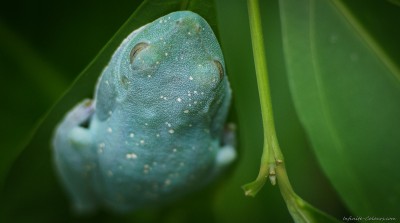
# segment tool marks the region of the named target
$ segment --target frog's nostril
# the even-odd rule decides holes
[[[182,18],[180,18],[175,21],[176,25],[181,25],[183,21]]]
[[[199,23],[196,23],[195,26],[195,31],[196,33],[200,33],[201,31],[201,30],[205,29],[201,27]]]

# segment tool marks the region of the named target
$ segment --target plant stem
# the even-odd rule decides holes
[[[262,115],[264,134],[264,143],[263,154],[261,160],[261,167],[257,179],[251,183],[243,186],[246,195],[253,196],[262,188],[268,176],[269,176],[270,180],[273,185],[275,184],[275,169],[277,164],[283,163],[283,157],[278,142],[275,129],[273,115],[272,107],[269,84],[266,58],[264,49],[264,45],[258,1],[256,0],[248,0],[248,7],[250,27],[254,59],[257,81]]]
[[[246,195],[255,196],[265,183],[268,176],[272,184],[275,185],[277,177],[279,187],[282,195],[291,213],[297,215],[301,215],[301,211],[297,208],[303,201],[293,190],[287,175],[283,156],[278,143],[274,123],[268,76],[267,64],[266,60],[261,23],[258,0],[248,0],[249,19],[250,25],[254,60],[261,108],[264,132],[264,145],[259,174],[256,180],[243,186]]]
[[[283,155],[279,146],[276,134],[274,123],[268,76],[267,64],[264,47],[260,13],[258,0],[247,0],[248,5],[249,19],[254,61],[262,115],[264,134],[264,142],[263,151],[259,173],[256,180],[243,186],[246,195],[251,196],[255,196],[265,183],[268,176],[273,186],[278,180],[278,185],[283,198],[292,217],[296,223],[329,222],[337,222],[335,219],[316,209],[306,202],[294,192],[287,175]]]

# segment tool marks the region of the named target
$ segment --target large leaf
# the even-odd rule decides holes
[[[196,12],[203,16],[211,25],[215,31],[216,25],[214,9],[212,0],[206,1],[184,1],[146,0],[142,4],[132,15],[96,57],[82,73],[66,93],[51,110],[45,117],[38,127],[31,141],[26,145],[20,148],[21,155],[14,163],[9,173],[2,191],[0,195],[0,222],[25,222],[29,219],[30,222],[36,221],[43,222],[60,222],[60,220],[67,221],[73,219],[69,211],[69,206],[64,194],[55,178],[51,159],[50,141],[56,124],[71,107],[84,98],[91,97],[97,78],[107,63],[111,55],[126,36],[135,29],[161,16],[173,11],[182,10],[191,10]],[[107,217],[98,219],[107,221]],[[59,216],[65,216],[62,220]]]
[[[356,214],[363,217],[372,216],[399,217],[400,197],[400,163],[398,159],[400,155],[400,70],[382,48],[361,25],[353,14],[342,1],[334,0],[280,0],[285,57],[289,76],[291,90],[297,112],[307,132],[321,166],[349,208]],[[399,20],[390,22],[398,24]],[[382,0],[381,4],[388,4]],[[360,1],[361,6],[365,3]]]

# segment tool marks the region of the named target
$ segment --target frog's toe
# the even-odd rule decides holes
[[[237,154],[235,149],[234,147],[230,145],[226,145],[219,150],[216,158],[217,164],[221,166],[226,166],[233,162],[235,159]]]

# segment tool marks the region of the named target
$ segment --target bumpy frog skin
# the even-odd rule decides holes
[[[223,131],[231,97],[231,92],[225,71],[223,56],[215,35],[205,20],[193,12],[181,11],[166,15],[140,28],[129,35],[118,48],[99,78],[93,101],[86,99],[71,110],[57,127],[53,141],[54,157],[57,171],[73,202],[75,209],[81,212],[92,211],[99,207],[105,207],[118,212],[126,212],[149,206],[158,206],[200,188],[212,180],[229,164],[234,160],[236,154],[233,145],[233,132]]]

